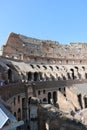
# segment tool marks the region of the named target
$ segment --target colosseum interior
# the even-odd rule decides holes
[[[25,36],[20,34],[10,33],[5,45],[3,45],[2,50],[2,55],[0,58],[0,98],[10,107],[11,111],[17,120],[22,120],[26,118],[26,116],[29,123],[30,128],[31,126],[31,130],[58,130],[56,129],[63,130],[83,130],[87,129],[86,125],[87,125],[87,83],[87,43],[70,43],[66,45],[60,44],[59,42],[48,40],[42,40]],[[66,119],[67,120],[71,121],[72,125],[65,123]],[[29,108],[26,111],[25,108]],[[51,124],[54,123],[55,125]],[[78,125],[76,124],[81,123]],[[61,122],[62,119],[62,124]]]

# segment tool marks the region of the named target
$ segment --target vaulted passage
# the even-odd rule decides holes
[[[12,70],[10,68],[8,71],[8,80],[11,81],[12,81]]]
[[[19,107],[17,113],[18,117],[18,121],[22,120],[21,119],[21,109]]]
[[[70,74],[71,73],[67,73],[68,80],[69,79],[71,79]]]
[[[38,79],[38,73],[36,71],[34,74],[34,81],[37,81]]]
[[[40,80],[43,80],[42,74],[43,73],[39,72]]]
[[[31,81],[32,79],[32,73],[30,72],[28,72],[28,80]]]
[[[82,105],[82,98],[81,94],[78,94],[78,99],[80,107],[83,108]]]
[[[70,69],[72,73],[72,79],[75,79],[74,74],[74,69]]]
[[[51,101],[51,92],[49,92],[48,95],[48,102],[50,105]]]
[[[56,104],[57,100],[57,92],[55,90],[53,93],[53,98],[54,106]]]

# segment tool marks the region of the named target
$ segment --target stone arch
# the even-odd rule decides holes
[[[43,67],[46,71],[47,67],[47,66],[43,65]]]
[[[49,66],[52,71],[53,71],[53,67],[51,66]]]
[[[12,70],[10,69],[8,69],[8,80],[11,81],[12,81]]]
[[[36,71],[34,74],[34,81],[37,81],[38,79],[38,73]]]
[[[50,73],[50,77],[54,82],[55,79],[53,75],[51,74]]]
[[[57,100],[57,92],[55,90],[53,93],[53,98],[54,106],[56,104]]]
[[[28,80],[31,81],[32,79],[32,72],[28,72],[27,76],[28,74]]]
[[[75,79],[74,74],[74,69],[72,67],[70,70],[72,73],[72,79]]]
[[[66,80],[66,78],[63,74],[62,76],[63,80]]]
[[[38,65],[37,66],[40,70],[40,65]]]
[[[17,116],[15,111],[14,114],[15,118]]]
[[[48,92],[48,102],[50,105],[51,101],[51,92]]]
[[[28,104],[32,103],[31,102],[31,97],[29,97],[28,100]]]
[[[59,68],[60,67],[56,66],[56,69],[59,70]]]
[[[64,91],[64,95],[66,98],[66,88],[64,86],[63,91]]]
[[[43,80],[43,76],[41,75],[44,75],[40,72],[39,71],[40,80]]]
[[[78,67],[76,66],[75,67],[75,68],[78,72]]]
[[[59,88],[60,93],[61,92],[61,88]]]
[[[17,113],[18,117],[18,121],[22,120],[21,119],[21,109],[19,107]]]
[[[45,80],[48,81],[50,80],[50,76],[46,75],[48,74],[46,73],[43,75],[45,76]]]
[[[43,98],[43,102],[46,103],[47,101],[47,99],[45,98]]]
[[[81,93],[77,95],[80,107],[81,107],[81,110],[83,108],[82,103],[82,97]]]
[[[81,79],[81,76],[78,70],[80,69],[76,66],[74,67],[77,74],[76,73],[76,78]],[[75,76],[74,75],[74,77],[75,77]]]
[[[82,68],[85,72],[85,67],[83,66],[82,67]]]
[[[68,79],[71,79],[70,73],[68,71],[67,75]]]

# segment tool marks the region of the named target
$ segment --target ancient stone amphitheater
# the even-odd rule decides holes
[[[28,101],[33,96],[39,99],[40,100],[40,104],[49,104],[53,105],[63,112],[67,112],[71,115],[72,110],[74,113],[78,110],[82,110],[86,109],[87,105],[87,51],[87,43],[70,43],[66,45],[63,45],[58,42],[49,40],[40,40],[35,38],[27,37],[23,35],[12,33],[11,33],[8,38],[5,45],[3,45],[2,51],[2,55],[0,58],[0,93],[1,99],[3,99],[11,108],[12,113],[15,115],[18,120],[23,119],[25,115],[26,114],[24,109],[23,109],[25,102],[27,96]],[[27,94],[26,96],[25,90],[25,86],[29,86],[27,88]],[[75,117],[79,120],[82,118],[77,116]],[[85,126],[87,122],[85,116]]]

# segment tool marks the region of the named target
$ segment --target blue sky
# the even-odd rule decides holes
[[[65,44],[72,42],[87,42],[87,0],[0,0],[0,47],[4,44],[5,44],[7,38],[10,32],[14,32],[20,34],[46,40],[48,39],[60,42],[60,43]]]

